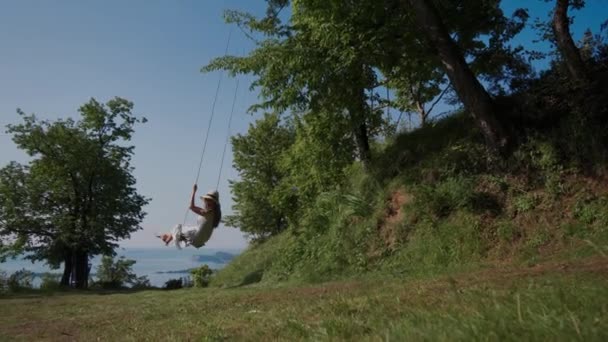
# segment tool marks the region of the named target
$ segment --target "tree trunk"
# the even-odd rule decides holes
[[[428,119],[428,114],[425,109],[424,104],[418,99],[416,99],[415,102],[420,118],[420,123],[421,127],[425,127],[428,123],[427,117]]]
[[[570,33],[568,13],[568,9],[570,2],[569,0],[557,0],[553,17],[553,29],[557,44],[559,50],[570,74],[575,81],[582,83],[588,80],[584,64],[578,49],[575,44]]]
[[[75,288],[82,289],[86,289],[88,286],[88,256],[87,252],[83,251],[76,251],[74,254],[74,264]]]
[[[364,88],[354,87],[358,88],[353,90],[353,101],[349,109],[351,119],[353,126],[353,132],[360,160],[363,164],[364,168],[368,170],[371,162],[371,158],[368,129],[366,122],[366,114],[365,92]]]
[[[409,4],[413,8],[418,26],[426,33],[445,70],[451,83],[467,111],[472,115],[489,145],[498,150],[502,150],[507,144],[508,138],[502,126],[495,116],[493,100],[472,72],[459,49],[450,36],[435,7],[430,0],[409,0]]]
[[[369,165],[371,160],[371,156],[369,143],[369,139],[367,125],[363,120],[359,125],[355,133],[360,158],[365,168],[369,170]]]
[[[64,287],[69,287],[70,285],[70,280],[72,273],[73,268],[73,264],[72,260],[73,256],[71,250],[67,249],[64,253],[64,271],[62,276],[60,285]]]

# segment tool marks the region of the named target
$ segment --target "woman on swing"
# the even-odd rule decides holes
[[[187,231],[182,231],[182,225],[178,224],[174,227],[172,233],[166,233],[159,236],[166,245],[168,245],[175,240],[176,247],[181,248],[181,242],[184,242],[186,246],[191,245],[197,248],[204,246],[211,236],[214,229],[218,226],[221,219],[221,209],[219,201],[219,195],[217,191],[211,191],[201,197],[204,203],[204,208],[195,206],[195,197],[198,185],[194,184],[190,204],[190,210],[199,215],[197,221],[197,227],[188,227]]]

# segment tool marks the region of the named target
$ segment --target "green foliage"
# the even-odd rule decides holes
[[[264,18],[259,19],[248,13],[228,11],[225,16],[228,23],[235,23],[254,37],[256,48],[246,57],[224,56],[216,59],[204,67],[203,71],[224,69],[234,73],[254,74],[255,80],[252,87],[259,87],[263,102],[251,109],[271,108],[280,112],[293,108],[296,112],[347,113],[353,127],[358,127],[361,122],[367,123],[371,137],[382,120],[371,104],[375,101],[402,111],[417,111],[425,122],[437,101],[449,88],[440,56],[433,52],[438,48],[420,30],[414,19],[417,14],[407,2],[399,1],[378,2],[359,0],[346,4],[340,1],[306,1],[291,2],[291,14],[284,24],[276,12],[276,1],[269,2],[269,10]],[[528,17],[527,11],[518,8],[510,19],[500,9],[500,1],[494,0],[464,5],[445,2],[435,4],[442,14],[440,19],[453,36],[458,36],[456,43],[464,58],[470,61],[472,70],[489,82],[494,93],[502,94],[508,91],[506,85],[513,79],[529,74],[530,67],[523,57],[523,47],[511,44],[511,40],[524,28]],[[394,100],[380,99],[378,94],[366,95],[364,90],[377,88],[379,84],[390,87],[398,97]],[[280,9],[288,5],[290,1],[281,1]],[[358,145],[360,154],[363,146]]]
[[[233,260],[210,279],[210,285],[217,287],[225,287],[242,286],[254,284],[267,279],[267,271],[273,263],[279,262],[286,257],[281,253],[289,249],[282,246],[293,246],[294,236],[288,232],[272,237],[263,243],[259,244],[253,244]]]
[[[515,210],[520,213],[524,213],[533,210],[537,205],[537,198],[534,196],[530,194],[523,194],[520,196],[516,197],[513,201]]]
[[[378,151],[373,168],[373,172],[378,180],[389,180],[399,176],[405,182],[409,183],[435,180],[436,175],[449,176],[474,175],[492,170],[500,165],[500,161],[487,149],[470,119],[465,117],[462,113],[457,113],[414,131],[403,133],[398,136],[382,150]]]
[[[519,147],[513,156],[515,167],[528,173],[532,180],[543,185],[554,198],[561,195],[566,191],[563,187],[562,176],[565,172],[565,165],[567,165],[567,159],[561,156],[557,147],[547,139],[533,138]]]
[[[115,260],[112,256],[104,255],[101,260],[101,262],[97,269],[97,275],[99,286],[105,289],[118,289],[122,288],[128,284],[133,286],[144,287],[150,283],[146,276],[138,278],[131,268],[136,262],[135,260],[127,259],[123,256]]]
[[[507,242],[511,242],[520,234],[517,228],[512,222],[508,221],[502,221],[497,224],[497,236],[503,241]]]
[[[423,270],[444,269],[448,267],[470,264],[479,261],[484,255],[487,241],[484,241],[482,232],[484,228],[480,220],[472,214],[461,212],[454,214],[448,219],[437,222],[426,220],[419,222],[411,233],[407,244],[402,247],[387,265],[389,269],[406,269],[419,272]]]
[[[298,222],[307,204],[313,201],[320,193],[337,188],[345,182],[347,169],[354,160],[352,136],[344,133],[349,131],[349,123],[337,117],[308,114],[295,121],[294,128],[281,125],[277,115],[268,115],[251,126],[247,134],[233,138],[233,146],[235,153],[235,165],[241,176],[241,180],[232,182],[236,213],[227,219],[227,223],[238,227],[249,234],[255,239],[261,239],[285,230],[290,222]]]
[[[60,283],[61,275],[61,274],[48,273],[44,273],[41,278],[41,282],[40,287],[41,290],[56,291],[60,289],[61,287]]]
[[[550,233],[545,229],[542,228],[535,230],[534,234],[533,234],[527,238],[526,243],[526,247],[533,249],[537,249],[547,243],[551,240],[551,236]]]
[[[320,281],[330,279],[338,275],[367,267],[366,247],[373,232],[372,227],[376,219],[365,219],[376,212],[375,204],[380,187],[359,165],[348,170],[349,186],[336,190],[324,192],[317,196],[313,203],[305,208],[298,222],[289,230],[257,246],[253,246],[239,256],[212,278],[211,284],[215,286],[228,286],[245,285],[262,281],[276,281],[295,280]]]
[[[130,289],[134,290],[138,290],[155,288],[151,285],[150,279],[146,276],[139,276],[134,279],[131,283]]]
[[[6,285],[8,289],[8,291],[13,292],[19,292],[17,291],[32,289],[33,286],[34,274],[30,271],[23,269],[13,273],[8,277],[6,281]]]
[[[302,120],[296,120],[296,134],[294,142],[284,155],[280,163],[281,168],[286,176],[281,183],[283,191],[278,192],[283,196],[274,199],[277,206],[285,206],[284,210],[289,213],[288,217],[293,221],[298,221],[301,214],[299,210],[315,199],[321,193],[335,189],[344,183],[346,179],[346,169],[353,163],[355,156],[353,152],[355,148],[352,135],[348,134],[350,127],[350,123],[339,116],[329,114],[321,115],[310,113],[303,116]],[[284,200],[291,197],[292,201]]]
[[[291,145],[293,141],[293,132],[289,127],[282,124],[278,115],[268,114],[251,125],[246,135],[238,135],[232,138],[232,142],[234,154],[234,165],[241,178],[237,181],[230,181],[234,203],[234,214],[227,216],[225,220],[227,225],[237,227],[242,231],[248,233],[255,239],[261,239],[284,230],[287,224],[285,212],[273,202],[273,198],[278,197],[277,193],[283,189],[278,185],[285,176],[279,164],[283,154]],[[289,197],[284,199],[289,202]]]
[[[601,196],[599,197],[594,197],[580,200],[576,204],[574,210],[574,216],[582,222],[586,224],[591,225],[597,223],[600,225],[608,225],[608,196]]]
[[[440,218],[448,216],[453,212],[459,209],[467,208],[471,208],[474,197],[474,180],[470,178],[460,177],[456,178],[449,178],[441,182],[433,184],[422,184],[415,189],[415,204],[418,211],[428,215]]]
[[[534,168],[534,169],[546,172],[550,172],[559,171],[561,167],[560,159],[556,149],[551,143],[538,139],[531,139],[527,142],[519,147],[515,154],[515,158],[521,161],[523,165]]]
[[[578,90],[563,80],[563,75],[554,65],[539,77],[531,73],[522,48],[512,44],[512,39],[525,27],[529,13],[518,8],[509,19],[496,0],[473,2],[423,1],[355,2],[306,0],[297,2],[269,1],[269,11],[263,19],[239,12],[227,12],[227,21],[237,24],[257,39],[256,48],[246,57],[223,56],[212,61],[203,71],[224,69],[236,74],[252,74],[261,93],[261,102],[251,108],[289,114],[289,125],[281,125],[278,119],[266,114],[235,146],[240,154],[246,147],[267,148],[249,155],[254,162],[242,165],[241,174],[264,174],[260,165],[272,170],[276,183],[237,188],[240,220],[232,225],[258,230],[253,237],[269,238],[266,243],[251,248],[212,280],[212,285],[239,285],[276,281],[321,281],[372,270],[404,270],[446,269],[480,261],[502,247],[531,259],[539,258],[544,246],[556,243],[560,236],[552,230],[560,226],[559,218],[549,224],[534,222],[535,213],[546,216],[545,210],[568,210],[567,198],[571,191],[568,177],[581,171],[600,172],[606,157],[606,94],[599,84]],[[396,124],[383,118],[380,107],[427,113],[445,90],[447,102],[458,103],[443,71],[447,61],[437,54],[438,42],[423,33],[414,20],[420,8],[412,4],[430,4],[438,9],[440,24],[444,25],[462,57],[495,97],[494,112],[513,144],[500,155],[487,146],[487,133],[477,117],[465,112],[446,113],[447,118],[428,120],[419,128],[393,137],[382,128]],[[575,210],[575,219],[599,230],[602,206],[584,204]],[[600,49],[587,38],[589,64],[603,71]],[[289,138],[274,144],[260,144],[256,135],[268,136],[289,129]],[[407,205],[393,203],[393,192],[407,192]],[[290,3],[292,8],[286,23],[277,13]],[[378,92],[387,86],[396,99],[382,99]],[[267,218],[279,213],[280,220],[262,221],[258,213]],[[371,147],[369,157],[362,153],[366,138]]]
[[[209,285],[210,277],[213,273],[213,271],[207,264],[201,266],[190,271],[192,278],[194,287],[201,288],[207,287]]]
[[[350,168],[345,168],[345,184],[317,194],[305,205],[300,206],[301,214],[285,233],[245,253],[237,259],[238,267],[227,267],[233,285],[250,276],[255,282],[292,281],[319,282],[369,271],[392,272],[427,272],[431,270],[449,269],[481,261],[490,256],[507,253],[532,263],[537,262],[545,245],[556,244],[561,234],[541,225],[523,228],[511,215],[515,214],[523,219],[548,208],[567,198],[552,197],[551,175],[555,175],[560,194],[568,194],[572,187],[564,176],[562,162],[551,145],[533,141],[517,150],[513,158],[520,158],[523,174],[499,172],[506,167],[516,169],[515,165],[493,165],[492,159],[486,159],[477,166],[458,164],[458,156],[469,156],[473,160],[489,156],[485,150],[452,148],[449,142],[458,139],[465,145],[468,141],[474,145],[476,137],[465,134],[455,135],[454,131],[463,118],[455,117],[424,128],[419,132],[406,133],[385,149],[395,151],[396,143],[420,155],[410,154],[411,160],[401,162],[401,169],[396,177],[378,180],[383,171],[367,173],[360,163],[353,163]],[[395,188],[405,188],[412,199],[401,210],[402,220],[394,224],[391,241],[393,247],[387,248],[384,233],[388,199]],[[605,204],[592,198],[581,200],[574,212],[577,219],[593,223],[596,231],[600,230]],[[222,269],[217,276],[221,279],[229,276]],[[429,176],[425,173],[428,169],[436,170]],[[249,258],[257,260],[255,264],[246,262]],[[534,181],[526,183],[527,175]],[[432,140],[424,141],[436,136],[442,137]],[[213,281],[213,285],[227,284]],[[514,212],[503,209],[513,208]]]
[[[44,260],[55,267],[75,252],[85,256],[76,260],[78,270],[86,268],[87,255],[112,253],[118,240],[128,238],[132,232],[141,229],[139,225],[145,215],[143,208],[149,200],[137,193],[131,160],[134,150],[128,143],[134,131],[134,125],[145,120],[132,115],[133,103],[116,97],[104,105],[92,99],[79,109],[80,120],[66,119],[52,122],[37,119],[35,115],[27,115],[19,110],[23,123],[8,126],[8,130],[17,146],[32,157],[27,166],[13,162],[0,169],[0,239],[10,248],[2,250],[13,254],[26,252],[29,259]],[[84,279],[78,279],[79,286],[84,286]]]
[[[298,236],[296,243],[298,247],[286,252],[287,257],[283,262],[295,265],[297,277],[313,281],[318,281],[331,278],[337,274],[358,268],[366,268],[365,248],[367,244],[365,239],[368,235],[366,218],[371,214],[373,208],[370,204],[370,199],[353,194],[345,194],[340,191],[321,194],[315,203],[302,218],[300,229],[302,233]]]
[[[181,278],[177,278],[179,279],[171,279],[165,282],[163,289],[167,290],[171,290],[180,289],[184,287],[183,284],[183,279]]]

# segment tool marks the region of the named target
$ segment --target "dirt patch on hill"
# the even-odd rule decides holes
[[[400,225],[404,220],[403,208],[405,206],[413,201],[413,196],[401,188],[392,192],[386,201],[384,216],[378,221],[377,228],[379,243],[373,244],[368,255],[372,256],[379,256],[382,252],[384,250],[394,251],[397,247],[400,235],[398,231]]]

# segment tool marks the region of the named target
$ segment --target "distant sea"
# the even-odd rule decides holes
[[[221,269],[228,263],[231,256],[235,256],[241,253],[242,249],[216,249],[204,248],[198,249],[187,247],[179,250],[174,247],[169,246],[157,248],[121,248],[116,250],[117,254],[116,258],[122,256],[137,261],[133,266],[134,273],[138,276],[147,276],[153,286],[162,287],[167,280],[189,276],[188,270],[206,264],[213,269]],[[52,270],[44,263],[33,263],[22,258],[10,259],[0,265],[0,270],[9,274],[22,269],[26,269],[39,275],[46,272],[57,273],[63,273],[63,268]],[[97,256],[90,261],[92,265],[91,274],[96,273],[101,257]],[[40,276],[34,280],[34,287],[38,286],[40,282]]]

